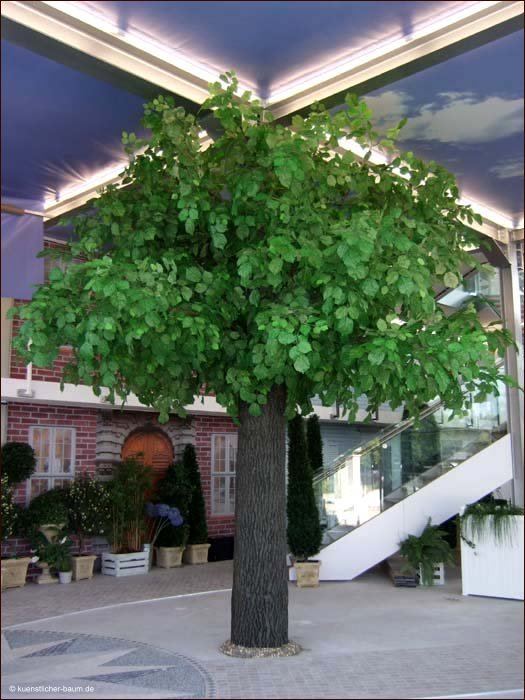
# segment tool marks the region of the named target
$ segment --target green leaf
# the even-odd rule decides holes
[[[450,288],[454,288],[458,286],[458,282],[459,282],[458,278],[455,274],[451,272],[447,272],[444,276],[444,282],[446,286]]]
[[[387,323],[383,319],[379,319],[377,322],[377,326],[380,331],[386,331],[388,327]]]
[[[294,365],[295,370],[300,373],[304,374],[310,367],[310,363],[308,359],[305,355],[301,355],[295,360]]]

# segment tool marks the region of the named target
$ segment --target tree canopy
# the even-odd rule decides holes
[[[64,343],[73,346],[73,360],[64,372],[64,381],[109,388],[111,401],[133,392],[143,404],[156,407],[165,421],[171,411],[180,414],[205,385],[233,417],[238,415],[240,401],[247,403],[252,414],[258,416],[272,386],[285,385],[289,418],[299,405],[304,415],[311,411],[310,398],[318,394],[326,406],[336,401],[353,415],[360,395],[367,394],[371,414],[387,399],[394,408],[404,402],[410,414],[416,414],[421,405],[439,395],[449,407],[459,409],[463,402],[461,383],[483,395],[493,389],[497,375],[493,355],[511,341],[507,331],[482,327],[472,306],[446,318],[435,301],[435,285],[457,286],[469,245],[480,243],[467,227],[477,216],[459,202],[455,178],[435,162],[425,163],[409,152],[397,157],[393,150],[401,124],[381,138],[374,130],[366,102],[348,95],[345,108],[333,115],[317,104],[307,117],[293,116],[291,126],[282,125],[249,93],[236,97],[237,79],[229,72],[213,85],[202,110],[212,112],[223,132],[208,149],[201,149],[199,119],[176,105],[171,97],[160,96],[145,106],[144,124],[152,133],[146,142],[124,133],[132,158],[121,187],[111,186],[93,203],[94,214],[76,217],[68,257],[86,260],[52,272],[49,283],[41,286],[30,303],[17,310],[24,322],[15,344],[20,354],[38,366],[49,366]],[[361,159],[339,147],[341,138],[354,138],[368,153]],[[388,164],[372,164],[369,149],[376,144],[391,156]]]

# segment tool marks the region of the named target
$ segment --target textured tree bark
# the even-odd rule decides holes
[[[277,647],[288,643],[288,592],[286,558],[286,549],[285,416],[286,395],[284,386],[277,386],[272,388],[261,416],[256,417],[249,415],[247,404],[241,404],[236,473],[235,539],[234,572],[232,596],[231,642],[247,647]]]

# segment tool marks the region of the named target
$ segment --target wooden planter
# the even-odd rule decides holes
[[[149,572],[149,552],[138,552],[122,554],[117,554],[109,552],[103,552],[101,556],[102,568],[102,574],[120,577],[127,576],[145,574]]]
[[[1,561],[2,573],[2,589],[25,586],[26,581],[27,571],[31,558],[29,557],[22,557],[24,558],[12,559],[6,559]]]
[[[94,564],[96,560],[96,555],[85,555],[81,556],[76,556],[72,557],[72,562],[73,580],[77,581],[83,579],[89,579],[93,578]]]
[[[156,555],[156,566],[162,568],[169,568],[180,567],[182,563],[182,558],[184,550],[184,547],[155,547]]]
[[[319,573],[321,562],[319,561],[305,561],[303,562],[295,561],[294,565],[297,581],[297,587],[319,587]]]
[[[210,544],[195,544],[191,545],[187,545],[184,551],[183,558],[184,563],[191,564],[202,564],[207,563],[208,559],[208,551],[210,547]]]

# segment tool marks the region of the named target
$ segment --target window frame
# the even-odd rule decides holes
[[[26,496],[26,503],[29,504],[32,499],[31,494],[32,490],[31,486],[33,479],[45,479],[48,483],[48,487],[46,491],[53,489],[57,480],[68,481],[74,481],[76,470],[76,429],[74,426],[52,425],[54,426],[36,424],[29,427],[28,442],[34,450],[34,438],[35,430],[46,430],[50,431],[49,440],[49,461],[51,466],[49,472],[39,472],[35,471],[27,481]],[[71,436],[71,469],[69,475],[55,470],[56,452],[56,434],[57,430],[66,430],[70,432]]]
[[[225,433],[211,433],[211,450],[210,471],[211,489],[210,487],[211,497],[211,506],[210,510],[213,517],[232,517],[235,513],[236,479],[236,467],[238,443],[238,434],[229,432]],[[216,437],[225,437],[225,448],[229,448],[228,440],[233,440],[235,443],[235,466],[233,471],[217,471],[215,467],[216,463]],[[230,492],[230,483],[233,478],[234,484],[234,500],[232,505],[232,509],[224,512],[217,512],[215,505],[216,501],[215,497],[216,493],[215,481],[217,477],[225,478],[225,494]],[[226,508],[226,502],[223,507]]]

